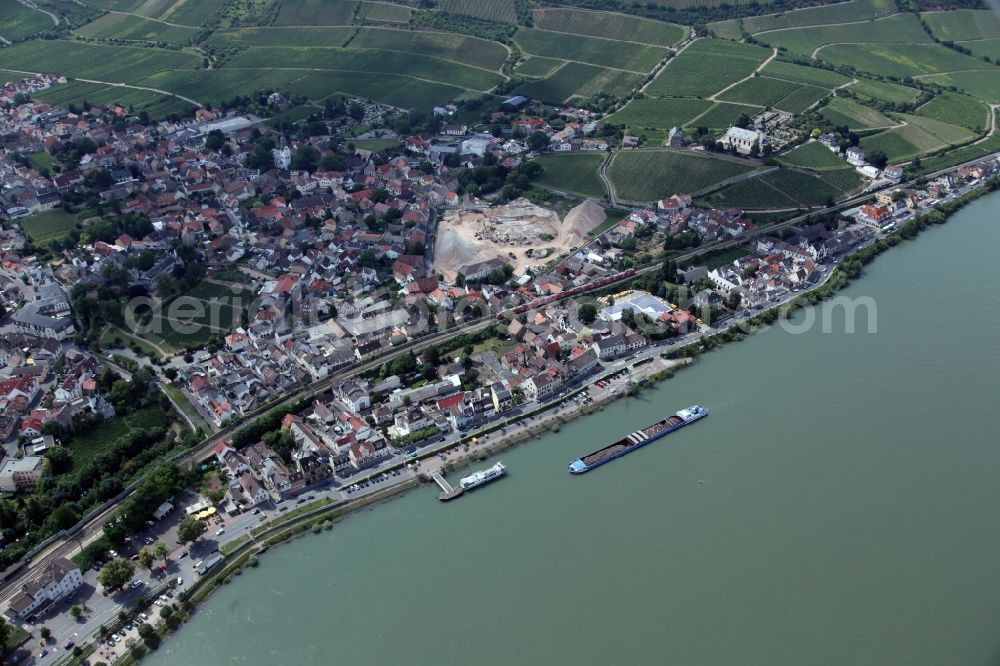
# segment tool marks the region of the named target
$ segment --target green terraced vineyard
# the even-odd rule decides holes
[[[708,24],[709,29],[712,31],[713,35],[719,38],[739,41],[743,36],[740,19],[726,19],[728,20],[719,21]]]
[[[171,25],[158,21],[125,14],[115,14],[109,13],[82,27],[77,31],[81,36],[96,38],[114,38],[126,40],[157,42],[165,42],[180,45],[187,45],[198,34],[199,30],[192,27],[183,27]]]
[[[282,0],[274,25],[283,26],[350,25],[359,6],[359,0]]]
[[[758,39],[774,47],[784,47],[790,51],[809,56],[819,47],[830,44],[858,43],[862,44],[879,43],[924,43],[932,41],[930,36],[926,34],[916,16],[912,14],[899,14],[865,23],[790,29],[767,33]]]
[[[647,94],[654,96],[684,96],[707,97],[748,76],[771,54],[769,50],[756,46],[712,39],[704,39],[695,42],[665,66],[647,89]]]
[[[380,73],[408,76],[459,86],[467,89],[486,91],[498,84],[502,80],[499,75],[480,69],[417,54],[389,51],[358,51],[341,49],[304,47],[300,48],[250,47],[227,62],[226,69],[265,69],[279,62],[281,67],[305,70],[320,69],[371,74]]]
[[[67,106],[72,103],[78,103],[99,92],[109,87],[105,85],[71,80],[65,84],[54,86],[33,94],[32,98],[37,101],[60,106]]]
[[[508,50],[500,43],[450,33],[409,31],[375,28],[360,28],[350,44],[350,48],[380,49],[402,51],[449,60],[460,63],[497,71],[508,58]]]
[[[841,98],[833,98],[823,108],[820,113],[825,118],[837,126],[845,126],[853,130],[861,130],[892,127],[898,123],[880,112],[849,99]]]
[[[849,83],[852,79],[833,71],[777,60],[773,60],[764,67],[761,74],[775,78],[812,85],[829,89],[833,89]]]
[[[811,141],[797,147],[789,153],[781,156],[780,161],[793,165],[816,169],[844,168],[845,164],[844,159],[836,154],[820,142],[816,141]]]
[[[1000,38],[1000,20],[992,10],[957,10],[944,12],[926,12],[920,15],[930,27],[935,36],[944,41],[962,42],[962,41]]]
[[[441,0],[438,4],[439,9],[447,13],[462,15],[484,20],[503,23],[516,24],[517,18],[514,0]]]
[[[2,50],[4,66],[31,71],[53,71],[73,77],[85,78],[118,83],[129,83],[163,70],[192,69],[200,66],[201,58],[184,52],[149,48],[89,44],[59,40],[46,40],[22,43]]]
[[[515,92],[532,98],[555,103],[561,103],[574,96],[586,98],[603,91],[618,95],[622,95],[641,82],[641,75],[618,71],[576,62],[568,62],[548,77],[526,83],[518,87]]]
[[[834,3],[827,5],[790,11],[780,14],[744,18],[744,29],[751,34],[757,34],[763,31],[809,26],[863,21],[890,14],[897,10],[893,0],[851,0],[850,2]]]
[[[822,48],[818,54],[819,59],[838,65],[847,65],[859,70],[879,75],[903,78],[924,74],[974,69],[983,69],[987,66],[981,61],[936,44],[851,44],[847,45],[833,45]],[[1000,70],[993,70],[999,74]]]
[[[980,99],[993,103],[1000,103],[1000,85],[998,85],[998,77],[1000,77],[1000,68],[983,69],[987,65],[979,61],[980,67],[973,71],[965,71],[922,77],[921,81],[947,86],[956,86],[961,90]]]
[[[563,64],[563,61],[555,59],[535,56],[529,56],[515,67],[515,72],[519,75],[533,77],[543,77],[552,73],[555,68]]]
[[[411,19],[412,11],[409,7],[383,2],[375,2],[363,0],[358,11],[358,18],[373,21],[397,23],[406,23]]]
[[[735,123],[739,119],[742,114],[752,115],[755,110],[754,108],[741,105],[720,102],[711,107],[706,113],[689,121],[692,126],[697,127],[706,127],[713,130],[722,130],[726,129]]]
[[[530,28],[520,28],[513,39],[524,52],[533,55],[569,59],[595,65],[644,73],[653,69],[666,54],[665,49],[637,44],[598,38],[539,30]]]
[[[534,26],[539,29],[599,37],[616,40],[660,46],[670,46],[682,40],[687,33],[686,29],[671,24],[615,13],[590,11],[564,8],[541,8],[533,11]]]
[[[863,100],[871,100],[892,103],[904,103],[916,101],[920,96],[920,91],[914,88],[893,83],[861,78],[857,78],[855,82],[850,84],[849,90]]]
[[[987,107],[981,102],[969,96],[955,93],[943,93],[922,106],[916,111],[916,115],[958,125],[972,129],[978,132],[983,131],[988,127],[989,112]]]
[[[617,152],[611,163],[608,171],[618,197],[625,200],[644,203],[664,198],[674,194],[692,194],[734,177],[754,171],[754,167],[734,160],[694,153],[663,150],[637,150]]]
[[[955,125],[924,117],[898,113],[900,119],[906,122],[905,125],[862,138],[861,145],[866,152],[881,151],[887,156],[890,162],[902,161],[970,140],[975,136],[970,130]]]
[[[1000,60],[1000,37],[991,39],[967,41],[957,43],[968,49],[974,54],[978,56],[988,57],[995,62]]]
[[[830,93],[828,89],[761,76],[755,76],[731,88],[719,96],[720,100],[775,108],[793,113],[799,113]]]
[[[773,170],[760,176],[727,187],[706,197],[705,201],[710,205],[754,209],[789,207],[807,207],[824,205],[859,187],[862,179],[853,168],[847,167],[838,170],[818,173],[809,173],[788,169]]]
[[[14,0],[0,0],[0,36],[10,41],[16,41],[27,39],[44,30],[53,27],[53,23],[49,16],[37,10],[22,4]]]
[[[284,27],[282,28],[246,28],[216,31],[203,43],[207,49],[256,46],[323,47],[342,47],[355,35],[358,29],[351,27]]]
[[[712,102],[705,100],[690,98],[668,98],[664,99],[648,98],[644,98],[631,101],[619,111],[607,118],[608,122],[625,125],[629,127],[669,129],[675,126],[682,127],[695,117],[703,113],[712,106]]]
[[[557,191],[602,199],[607,196],[606,188],[599,175],[599,168],[605,157],[603,153],[580,152],[582,153],[545,154],[539,157],[538,162],[543,166],[543,174],[534,181],[539,185]]]
[[[21,219],[17,222],[26,236],[37,245],[44,246],[53,241],[62,239],[77,226],[77,219],[60,208]]]

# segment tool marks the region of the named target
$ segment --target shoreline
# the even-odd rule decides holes
[[[674,364],[650,374],[635,385],[638,390],[672,377],[676,370],[693,364],[701,354],[716,349],[729,342],[741,340],[781,318],[786,318],[801,308],[822,302],[851,284],[862,275],[862,268],[884,252],[906,240],[912,240],[930,225],[942,225],[967,205],[1000,189],[1000,177],[994,177],[968,193],[914,217],[894,231],[842,257],[823,283],[745,321],[680,348],[651,357],[654,361],[659,358],[671,358]],[[198,609],[218,585],[226,584],[246,566],[256,567],[258,555],[311,531],[315,533],[331,529],[334,522],[355,511],[393,498],[426,482],[418,477],[336,506],[323,506],[292,517],[273,527],[273,533],[261,535],[259,539],[242,543],[224,558],[222,568],[214,574],[206,574],[179,597],[178,609],[169,621],[159,621],[154,627],[161,639],[179,629]],[[442,472],[454,471],[549,431],[544,425],[553,421],[556,428],[574,419],[590,415],[616,399],[636,394],[630,390],[611,395],[563,414],[558,413],[560,406],[582,391],[601,375],[593,375],[585,384],[546,406],[520,418],[546,413],[548,418],[518,432],[465,450],[452,459],[445,459],[440,466]],[[137,664],[148,651],[146,645],[138,644],[134,650],[123,655],[116,663]],[[484,438],[505,427],[499,423],[476,435]],[[465,445],[474,435],[470,435],[444,448],[455,448]],[[436,451],[429,453],[417,463],[438,457]],[[644,361],[641,367],[659,365]]]

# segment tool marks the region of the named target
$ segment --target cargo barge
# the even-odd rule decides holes
[[[567,470],[573,474],[582,474],[610,461],[622,456],[708,415],[707,409],[698,405],[694,405],[631,434],[605,447],[571,462]]]

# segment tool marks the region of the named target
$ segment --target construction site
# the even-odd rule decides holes
[[[602,207],[594,201],[588,200],[573,209],[561,221],[557,213],[522,198],[499,206],[479,205],[467,205],[449,212],[443,217],[438,228],[434,260],[434,271],[443,275],[447,281],[453,281],[463,266],[499,258],[512,266],[518,276],[533,267],[543,265],[552,257],[579,247],[586,243],[588,234],[605,220],[606,215]]]

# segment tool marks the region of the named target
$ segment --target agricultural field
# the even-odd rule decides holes
[[[363,0],[358,11],[358,18],[373,21],[396,23],[408,23],[411,17],[412,11],[409,7],[385,2],[376,2]]]
[[[966,95],[948,92],[940,94],[929,102],[921,106],[915,113],[920,116],[958,125],[969,128],[977,132],[985,131],[988,127],[989,113],[988,107],[978,100]]]
[[[892,83],[862,78],[858,78],[847,88],[864,102],[870,100],[891,103],[905,103],[914,102],[920,98],[921,92],[914,88]]]
[[[740,41],[743,37],[743,33],[741,27],[742,23],[742,19],[729,19],[710,23],[708,26],[714,36],[723,39],[727,39],[735,41]]]
[[[991,103],[1000,103],[1000,85],[997,80],[1000,76],[1000,69],[996,68],[990,69],[985,69],[986,63],[975,61],[981,66],[972,71],[965,71],[921,77],[921,81],[947,86],[955,86],[966,93]]]
[[[654,96],[684,96],[707,97],[748,76],[772,54],[769,50],[751,45],[712,39],[704,39],[695,42],[667,64],[646,89],[647,94]]]
[[[533,56],[529,56],[521,62],[515,68],[515,73],[522,76],[533,77],[542,77],[547,76],[565,61],[555,59]]]
[[[696,200],[696,204],[708,207],[729,208],[738,208],[746,210],[765,209],[798,208],[799,204],[783,192],[770,186],[759,177],[755,177],[726,187],[703,198]]]
[[[630,101],[627,105],[612,115],[606,118],[607,123],[623,124],[631,128],[652,128],[668,130],[673,127],[683,127],[696,117],[702,114],[712,106],[712,102],[706,100],[690,98],[643,98]]]
[[[790,152],[780,157],[780,161],[789,164],[817,170],[832,169],[840,169],[845,167],[845,160],[836,154],[824,145],[816,141],[811,141],[797,147]]]
[[[57,72],[70,77],[87,78],[118,83],[129,83],[165,70],[193,69],[200,66],[202,58],[179,51],[149,48],[89,44],[59,40],[46,40],[22,43],[3,50],[3,66],[30,71],[46,71]]]
[[[830,100],[820,111],[820,115],[837,126],[845,126],[852,130],[864,130],[894,127],[898,123],[880,112],[849,99],[836,97]]]
[[[925,32],[914,14],[898,14],[864,23],[789,29],[766,33],[759,40],[774,47],[783,47],[792,52],[810,56],[821,46],[833,44],[859,43],[863,44],[880,43],[926,43],[931,41],[930,36]]]
[[[773,60],[765,66],[761,72],[762,75],[794,82],[813,85],[831,90],[850,83],[852,79],[833,71],[777,60]]]
[[[534,27],[544,30],[585,35],[654,46],[669,47],[681,41],[688,34],[688,30],[680,26],[622,14],[562,8],[540,8],[533,11]]]
[[[26,236],[37,245],[44,246],[53,241],[61,240],[71,231],[77,227],[77,219],[61,209],[54,209],[49,211],[18,220],[19,225]]]
[[[158,21],[125,14],[108,13],[78,29],[77,33],[84,37],[95,38],[111,38],[127,40],[170,43],[180,45],[188,45],[199,32],[198,28],[176,26]]]
[[[714,130],[722,130],[726,129],[735,123],[744,114],[752,115],[756,109],[742,105],[725,103],[720,102],[711,107],[707,112],[689,121],[690,125],[696,127],[705,127]]]
[[[906,124],[886,131],[862,138],[861,145],[866,152],[881,151],[887,156],[890,162],[898,162],[971,140],[976,135],[968,129],[936,120],[908,114],[896,114]]]
[[[359,0],[282,0],[274,25],[281,26],[350,25],[359,6]]]
[[[849,1],[790,11],[784,13],[744,18],[743,22],[744,30],[751,34],[756,35],[762,32],[791,28],[863,21],[887,15],[896,11],[896,6],[893,0],[852,0]]]
[[[547,57],[567,59],[595,65],[641,73],[650,72],[667,53],[661,48],[606,39],[546,31],[529,28],[520,28],[514,36],[514,41],[527,54]]]
[[[710,155],[664,150],[636,150],[617,152],[610,165],[608,172],[618,197],[628,201],[641,202],[650,202],[676,194],[693,194],[732,178],[753,172],[756,167],[736,161]]]
[[[472,17],[478,19],[502,23],[516,24],[517,18],[514,0],[440,0],[438,7],[442,12]]]
[[[961,147],[944,154],[923,158],[919,173],[925,174],[988,156],[1000,150],[1000,133],[995,133],[982,141]]]
[[[529,82],[518,87],[514,92],[536,99],[554,103],[561,103],[572,97],[587,98],[601,91],[616,95],[623,95],[641,82],[641,75],[614,70],[576,62],[568,62],[546,78]]]
[[[190,103],[173,96],[149,91],[102,84],[95,84],[72,80],[67,83],[54,86],[33,94],[32,98],[40,102],[67,107],[73,105],[82,108],[87,104],[119,104],[126,108],[131,108],[135,113],[146,111],[152,119],[161,119],[172,113],[181,113],[187,111],[192,107]]]
[[[943,41],[963,42],[970,40],[979,40],[1000,38],[1000,20],[992,10],[956,10],[950,11],[925,12],[920,16],[930,27],[935,36]]]
[[[32,94],[32,99],[41,102],[65,107],[71,104],[77,104],[100,91],[106,90],[109,86],[70,80],[65,84],[55,85]]]
[[[200,28],[218,14],[226,6],[224,0],[179,0],[172,3],[168,10],[157,17],[162,20],[186,26]]]
[[[601,199],[607,196],[606,188],[599,174],[599,168],[605,157],[605,153],[587,152],[576,152],[578,153],[548,154],[540,156],[537,161],[543,168],[543,174],[534,181],[539,186],[566,193]]]
[[[42,12],[22,4],[16,0],[0,0],[0,37],[12,42],[27,39],[44,30],[53,27],[52,19]]]
[[[349,44],[351,48],[402,51],[425,56],[431,56],[464,64],[491,70],[498,70],[508,58],[508,51],[501,43],[450,33],[409,31],[377,28],[360,28]]]
[[[300,48],[250,47],[227,62],[225,69],[253,69],[258,71],[276,66],[283,68],[306,70],[318,69],[348,72],[365,75],[358,78],[372,78],[372,74],[395,74],[451,84],[469,90],[487,91],[495,86],[502,80],[499,74],[431,57],[394,51],[361,51],[327,48],[304,47]]]
[[[324,27],[289,27],[280,29],[266,28],[245,28],[221,30],[215,31],[202,45],[209,50],[221,48],[259,46],[320,47],[343,47],[358,31],[357,27]]]
[[[995,62],[1000,60],[1000,38],[994,38],[992,39],[978,40],[962,42],[957,43],[961,46],[967,48],[975,55],[989,58]]]
[[[719,96],[719,100],[775,108],[793,113],[800,113],[830,93],[828,89],[761,76],[756,76],[740,83]]]
[[[710,205],[756,209],[823,205],[842,196],[860,186],[861,178],[851,166],[826,172],[812,173],[789,169],[772,170],[760,176],[727,187],[705,198]]]
[[[919,75],[940,73],[974,69],[982,70],[989,67],[981,61],[936,44],[854,44],[842,45],[834,44],[820,49],[817,57],[832,64],[851,66],[858,70],[884,76],[903,78]]]

